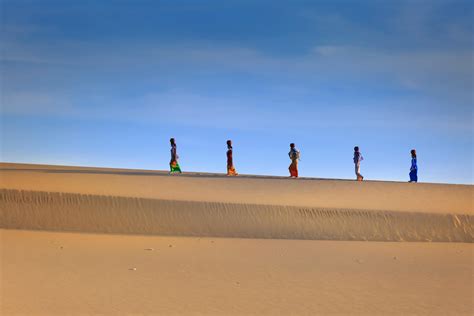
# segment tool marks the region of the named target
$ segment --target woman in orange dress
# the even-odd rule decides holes
[[[295,144],[291,142],[290,147],[290,152],[288,153],[290,160],[291,158],[291,163],[289,167],[290,177],[295,178],[299,177],[298,176],[298,162],[300,154],[300,152],[295,148]]]
[[[238,174],[235,169],[233,163],[233,153],[232,142],[231,140],[227,140],[227,149],[228,147],[227,154],[227,176],[237,176]]]

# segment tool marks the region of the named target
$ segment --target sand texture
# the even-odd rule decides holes
[[[338,180],[245,176],[230,178],[217,174],[186,173],[172,176],[162,171],[50,166],[0,163],[0,315],[474,315],[473,186],[436,184]]]
[[[223,174],[187,173],[171,176],[162,171],[77,167],[52,166],[0,163],[0,188],[34,191],[73,193],[109,196],[118,196],[183,201],[218,202],[225,203],[316,207],[334,209],[381,210],[460,214],[473,214],[474,187],[470,185],[457,185],[371,181],[358,182],[351,180],[314,179],[300,178],[296,180],[280,177],[242,175],[234,178],[227,177]]]
[[[217,175],[202,175],[190,174],[171,176],[161,172],[41,166],[3,164],[1,170],[2,188],[0,192],[0,228],[111,233],[262,238],[336,240],[472,242],[474,236],[472,206],[473,186],[459,185],[412,184],[404,183],[339,181],[248,177],[230,178]]]
[[[121,197],[11,190],[0,190],[0,211],[1,227],[12,229],[27,229],[86,232],[145,234],[160,235],[261,238],[339,240],[404,241],[472,242],[474,231],[472,224],[474,216],[470,215],[410,212],[324,209],[315,207],[299,207],[234,203],[176,201]]]
[[[2,315],[372,315],[470,315],[474,312],[472,292],[474,245],[465,243],[364,242],[252,239],[202,238],[36,232],[0,230],[2,263],[1,270]]]

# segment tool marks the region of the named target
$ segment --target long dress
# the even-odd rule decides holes
[[[294,148],[290,150],[289,154],[288,154],[292,162],[291,163],[289,167],[290,177],[294,177],[297,178],[298,176],[298,151]]]
[[[354,156],[353,160],[355,165],[355,172],[357,179],[357,181],[362,181],[364,177],[361,175],[360,170],[360,163],[363,159],[363,158],[360,152],[354,152]]]
[[[226,154],[227,156],[227,175],[230,176],[234,176],[238,175],[235,168],[233,164],[233,153],[232,148],[229,148]]]
[[[417,170],[417,160],[416,158],[412,158],[411,163],[410,173],[409,174],[410,178],[410,182],[416,182],[418,181]]]
[[[175,144],[173,147],[172,145],[171,152],[170,169],[170,173],[174,173],[177,172],[181,173],[182,172],[178,163],[178,158],[176,146]]]

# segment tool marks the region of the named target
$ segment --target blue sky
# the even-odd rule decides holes
[[[420,182],[473,183],[473,1],[424,0],[400,1],[128,1],[42,1],[2,0],[1,5],[1,161],[17,162],[155,169],[168,169],[170,136],[177,139],[181,167],[186,171],[225,172],[226,139],[234,140],[234,163],[239,173],[287,175],[289,142],[294,142],[301,151],[300,174],[304,176],[353,179],[352,148],[358,144],[364,157],[362,172],[367,179],[408,181],[411,148],[417,148]]]

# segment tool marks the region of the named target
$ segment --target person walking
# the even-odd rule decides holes
[[[417,158],[416,151],[417,150],[413,149],[411,151],[411,164],[409,176],[410,176],[410,181],[408,182],[416,182],[418,181],[417,170]]]
[[[227,176],[237,176],[238,174],[235,169],[233,163],[233,153],[232,142],[231,140],[227,140],[227,149],[228,149],[226,154],[227,156]]]
[[[298,176],[298,161],[300,157],[300,153],[296,148],[294,143],[291,143],[290,146],[290,151],[288,154],[291,161],[291,163],[288,169],[289,169],[291,179],[292,178],[297,178]]]
[[[182,172],[178,163],[179,155],[178,157],[177,150],[177,146],[174,138],[171,138],[170,141],[171,147],[171,151],[170,170],[170,174],[178,172],[178,173],[182,173]]]
[[[360,164],[363,159],[363,158],[359,150],[359,147],[357,146],[355,147],[354,148],[354,155],[353,159],[355,166],[355,172],[357,179],[357,181],[361,181],[365,178],[361,175],[360,170]]]

